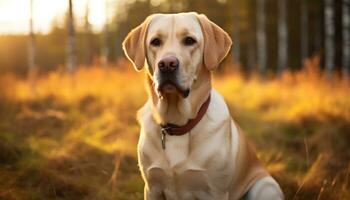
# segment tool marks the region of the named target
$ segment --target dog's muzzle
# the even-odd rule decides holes
[[[172,56],[166,56],[158,62],[158,66],[160,74],[159,75],[159,84],[157,89],[160,94],[171,93],[177,92],[180,93],[183,98],[184,98],[188,97],[190,90],[188,89],[184,89],[178,84],[177,77],[179,66],[179,61],[176,57]]]

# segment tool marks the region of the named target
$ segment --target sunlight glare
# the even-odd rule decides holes
[[[27,33],[29,29],[30,7],[30,0],[0,0],[0,34],[19,34]],[[61,1],[53,0],[33,0],[33,7],[34,31],[45,33],[49,32],[52,26],[52,22],[56,21],[61,24],[64,24],[66,9],[67,11],[68,0],[59,0]],[[94,31],[99,31],[105,22],[106,16],[106,6],[105,1],[97,0],[75,0],[73,5],[76,24],[83,24],[87,3],[89,3],[89,21]]]

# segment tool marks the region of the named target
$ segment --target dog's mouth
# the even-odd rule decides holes
[[[159,98],[163,98],[165,95],[170,94],[178,93],[179,94],[184,98],[186,98],[189,96],[190,90],[188,89],[184,89],[177,83],[171,80],[165,80],[160,83],[157,89]]]

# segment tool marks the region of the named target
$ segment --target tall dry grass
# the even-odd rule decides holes
[[[104,69],[98,66],[88,68],[80,67],[73,75],[57,71],[38,77],[35,82],[19,78],[12,74],[0,75],[0,197],[6,199],[142,199],[143,184],[138,172],[136,158],[136,146],[139,128],[135,119],[135,113],[147,98],[144,88],[143,73],[136,73],[128,68],[118,67]],[[288,199],[349,199],[350,143],[350,84],[337,78],[330,82],[318,69],[318,59],[306,61],[305,69],[296,73],[287,72],[281,78],[269,80],[260,80],[256,75],[247,80],[237,73],[216,74],[214,80],[214,86],[225,98],[233,116],[244,129],[248,137],[256,146],[259,155],[271,173],[280,183]]]

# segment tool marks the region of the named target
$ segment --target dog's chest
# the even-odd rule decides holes
[[[173,136],[167,135],[165,136],[164,147],[165,158],[171,167],[172,167],[182,162],[186,161],[189,156],[190,152],[190,134],[184,134],[186,135],[178,136]]]
[[[146,176],[151,192],[155,194],[164,195],[168,199],[172,200],[179,199],[225,199],[226,192],[221,192],[216,188],[225,188],[227,184],[224,180],[219,182],[215,180],[223,180],[227,175],[225,168],[226,159],[220,149],[225,149],[218,144],[222,142],[215,142],[211,141],[209,146],[209,141],[202,141],[203,145],[211,148],[204,148],[200,145],[195,145],[196,135],[186,134],[181,136],[166,136],[165,149],[160,149],[160,152],[159,156],[154,156],[150,166],[146,166],[147,176]],[[215,136],[211,139],[215,140]],[[220,171],[215,169],[223,169]],[[216,198],[211,198],[215,196]]]
[[[191,134],[187,134],[180,136],[172,136],[166,135],[165,142],[165,149],[160,149],[161,153],[154,157],[151,165],[147,167],[147,179],[151,193],[160,196],[164,195],[168,199],[205,199],[204,196],[209,196],[211,192],[210,187],[210,183],[207,172],[199,166],[196,159],[192,159],[193,154],[191,146]]]
[[[204,129],[192,130],[192,133],[188,133],[181,136],[165,136],[165,150],[161,146],[161,132],[148,132],[152,137],[147,138],[145,132],[141,133],[139,146],[140,156],[140,163],[151,193],[161,196],[166,196],[166,199],[225,199],[226,192],[221,191],[229,184],[231,173],[228,169],[232,169],[231,162],[232,157],[228,155],[229,144],[224,130],[218,129],[214,132],[212,127],[209,126]],[[210,134],[205,133],[207,130]]]

